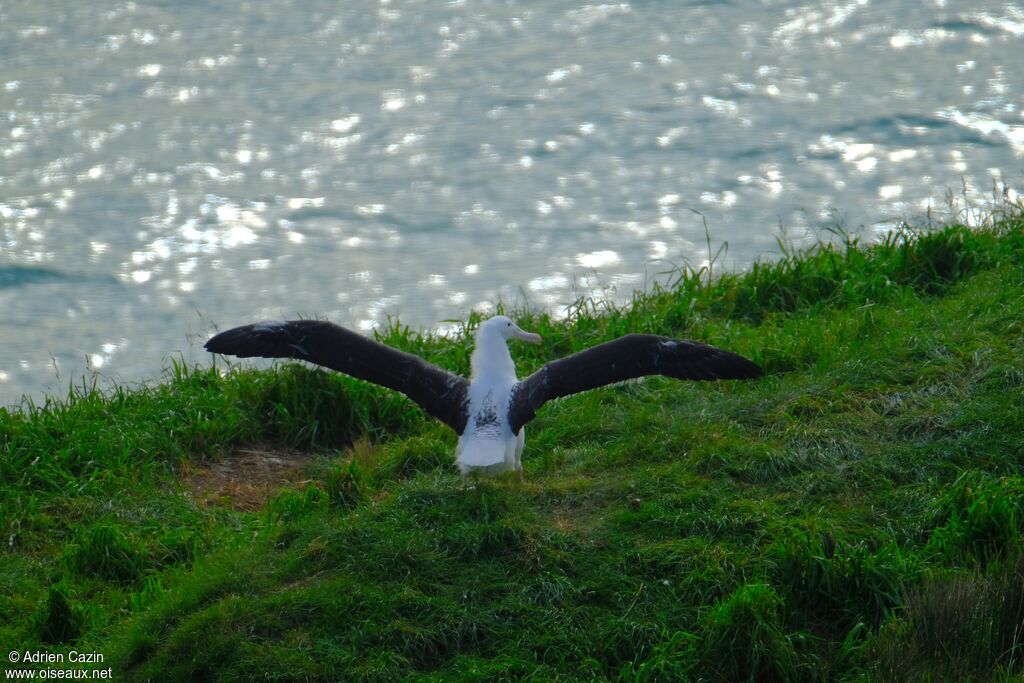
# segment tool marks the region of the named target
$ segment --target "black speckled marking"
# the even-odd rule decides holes
[[[476,428],[494,428],[498,426],[498,420],[497,409],[489,393],[483,400],[480,408],[475,415]]]

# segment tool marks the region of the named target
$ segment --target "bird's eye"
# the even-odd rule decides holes
[[[509,322],[507,324],[508,327],[511,327],[511,324],[513,323]]]

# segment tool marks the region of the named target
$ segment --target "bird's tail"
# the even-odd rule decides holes
[[[457,463],[464,472],[469,468],[485,468],[505,464],[505,450],[504,443],[499,439],[476,438],[460,445],[457,454]]]

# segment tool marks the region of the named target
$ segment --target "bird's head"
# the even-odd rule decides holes
[[[506,316],[500,315],[491,318],[481,324],[478,333],[478,337],[482,335],[495,335],[505,341],[512,339],[516,339],[535,344],[539,344],[542,340],[539,334],[527,332],[518,327],[511,319]]]

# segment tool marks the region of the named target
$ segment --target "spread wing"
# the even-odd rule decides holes
[[[417,403],[424,411],[448,425],[459,435],[463,433],[468,417],[468,380],[410,354],[398,350],[326,321],[310,320],[260,322],[231,329],[216,335],[206,342],[205,347],[210,352],[244,357],[289,358],[304,360],[401,392]]]
[[[686,380],[746,379],[760,377],[764,372],[758,365],[739,355],[701,343],[652,335],[630,334],[549,363],[513,387],[508,416],[512,432],[516,433],[535,416],[537,410],[547,401],[621,381],[648,375],[661,375]]]

